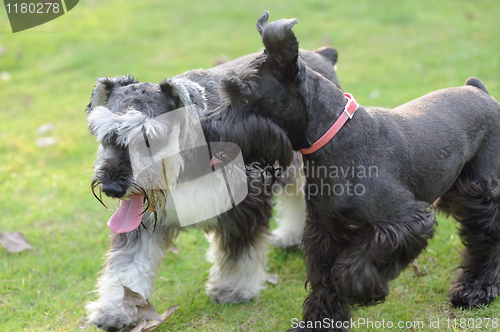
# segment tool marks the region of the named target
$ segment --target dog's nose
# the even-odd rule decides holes
[[[103,184],[102,189],[103,192],[109,197],[117,198],[121,198],[126,194],[126,190],[122,187],[116,184],[112,183],[110,184]]]

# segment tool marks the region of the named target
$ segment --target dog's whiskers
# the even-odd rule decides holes
[[[110,208],[103,202],[102,197],[102,188],[99,186],[100,182],[96,179],[94,179],[91,183],[91,190],[95,198],[108,210],[110,210]],[[98,188],[99,192],[99,197],[95,194],[96,187]]]

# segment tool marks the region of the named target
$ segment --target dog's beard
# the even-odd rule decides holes
[[[168,195],[168,190],[147,190],[141,187],[137,184],[133,182],[130,186],[125,197],[117,201],[117,208],[113,215],[108,222],[108,226],[113,232],[118,233],[130,232],[138,227],[142,223],[143,215],[150,213],[154,215],[153,222],[153,231],[160,214],[165,208]],[[102,186],[98,179],[95,177],[91,184],[91,189],[94,196],[106,209],[111,210],[104,202],[102,196]],[[143,224],[146,229],[149,227]]]
[[[127,188],[124,196],[119,200],[117,209],[108,222],[108,226],[113,232],[118,233],[130,232],[138,227],[141,223],[142,218],[145,213],[153,213],[155,222],[158,220],[158,216],[163,212],[167,203],[169,190],[169,186],[177,181],[179,175],[182,171],[184,162],[180,155],[174,155],[167,159],[155,162],[153,158],[140,158],[135,151],[130,150],[129,156],[136,169],[142,169],[142,172],[131,177],[127,180],[116,180],[120,186]],[[102,199],[102,184],[99,179],[105,179],[106,169],[98,169],[91,186],[94,196],[106,207]],[[105,161],[101,166],[105,168],[107,163]],[[134,173],[129,171],[126,173]]]

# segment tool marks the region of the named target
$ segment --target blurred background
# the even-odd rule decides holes
[[[92,292],[109,242],[110,232],[105,223],[111,214],[95,200],[90,190],[91,171],[98,143],[88,132],[85,111],[96,77],[130,74],[142,81],[158,82],[187,70],[212,67],[217,63],[262,50],[262,43],[254,24],[264,10],[270,11],[270,20],[297,17],[300,23],[294,27],[301,48],[313,49],[326,45],[334,46],[339,53],[338,78],[344,90],[353,94],[362,105],[394,107],[437,89],[462,85],[470,75],[480,78],[495,98],[500,99],[500,2],[493,0],[373,0],[340,1],[322,0],[263,1],[205,0],[177,1],[145,0],[141,1],[81,0],[73,10],[51,22],[19,33],[12,33],[6,11],[0,8],[0,232],[22,232],[33,248],[15,255],[0,246],[0,331],[81,331],[85,315],[84,304],[96,296]],[[203,291],[209,265],[203,258],[207,246],[202,233],[194,231],[181,235],[175,252],[169,253],[157,281],[157,290],[152,301],[161,313],[173,303],[181,307],[159,331],[211,330],[275,331],[288,329],[292,317],[301,317],[301,305],[305,295],[303,284],[305,273],[300,252],[270,251],[270,272],[279,275],[279,282],[268,287],[257,300],[241,305],[214,305]],[[358,311],[355,315],[375,320],[439,319],[494,317],[500,308],[498,304],[471,313],[452,310],[447,303],[447,294],[462,246],[456,235],[456,224],[440,216],[438,232],[429,249],[419,260],[423,276],[407,271],[391,285],[391,295],[384,305]],[[455,331],[449,326],[442,331]]]

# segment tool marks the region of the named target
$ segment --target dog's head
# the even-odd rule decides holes
[[[184,166],[180,149],[188,147],[192,148],[198,146],[202,136],[198,113],[205,111],[204,88],[193,82],[181,79],[166,79],[161,84],[141,83],[129,76],[123,77],[99,78],[92,93],[90,102],[87,108],[87,119],[90,132],[95,135],[100,143],[94,167],[94,175],[92,181],[92,191],[99,201],[101,192],[108,196],[122,200],[115,215],[117,224],[113,230],[120,232],[135,229],[141,222],[142,214],[146,211],[156,212],[162,210],[167,190],[166,179],[175,179]],[[166,156],[167,158],[155,159],[156,155]],[[95,192],[99,190],[99,198]]]
[[[226,101],[226,105],[204,122],[207,131],[221,140],[234,142],[240,146],[248,162],[255,161],[266,167],[274,164],[277,159],[282,167],[288,166],[292,158],[292,151],[310,147],[312,143],[310,131],[315,129],[310,127],[311,110],[315,109],[315,103],[331,103],[332,107],[343,106],[344,100],[329,100],[328,91],[333,88],[340,92],[334,84],[309,68],[299,55],[299,43],[292,30],[293,26],[299,22],[295,19],[284,19],[267,24],[267,17],[262,17],[257,26],[265,47],[265,52],[243,71],[238,74],[228,75],[221,80],[220,91]]]
[[[306,50],[299,51],[299,55],[308,67],[320,74],[333,83],[340,89],[342,89],[336,74],[336,70],[338,58],[338,51],[334,48],[329,46],[325,46],[312,51],[304,51]],[[257,29],[260,35],[262,36],[268,24],[269,14],[267,11],[262,13],[257,22]],[[274,22],[270,24],[273,25],[278,22]],[[294,19],[295,23],[299,22]]]

